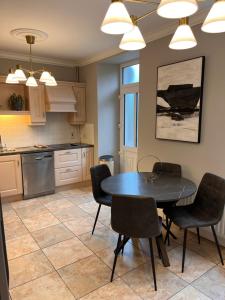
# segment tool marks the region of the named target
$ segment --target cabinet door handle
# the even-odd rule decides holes
[[[70,153],[72,152],[69,151],[65,152],[65,154],[72,154]]]

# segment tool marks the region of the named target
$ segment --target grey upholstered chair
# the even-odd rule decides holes
[[[182,265],[182,273],[184,270],[185,256],[186,250],[187,230],[190,228],[211,227],[214,238],[219,255],[222,265],[224,265],[222,255],[218,241],[214,226],[219,223],[223,215],[225,200],[225,179],[209,173],[206,173],[203,177],[200,184],[193,204],[186,206],[177,207],[169,208],[165,209],[165,213],[170,220],[167,233],[166,240],[168,235],[172,222],[184,230],[183,252]]]
[[[96,216],[92,232],[92,236],[93,235],[98,218],[101,207],[101,205],[105,205],[111,207],[112,201],[112,197],[104,192],[101,188],[101,182],[106,178],[111,176],[111,173],[107,165],[102,164],[90,168],[93,195],[95,200],[99,205]]]
[[[161,218],[158,217],[156,203],[154,199],[150,198],[146,198],[122,196],[113,196],[111,212],[111,225],[113,230],[119,234],[117,245],[115,252],[115,256],[114,260],[112,273],[111,278],[111,282],[113,279],[114,273],[118,256],[121,250],[123,250],[124,246],[130,238],[145,238],[149,239],[149,243],[151,256],[152,268],[155,290],[157,290],[156,278],[155,269],[153,247],[152,242],[152,238],[156,238],[157,247],[158,247],[159,254],[162,258],[162,254],[160,244],[163,244],[163,241],[161,231],[162,221],[161,223]]]
[[[178,164],[171,163],[165,162],[156,162],[153,167],[153,172],[160,175],[160,174],[164,175],[180,177],[182,176],[182,169],[180,165]],[[168,219],[166,216],[166,226],[163,222],[162,225],[167,231],[168,225]],[[170,235],[175,239],[176,239],[176,236],[170,231],[169,230],[169,235]],[[163,205],[160,207],[158,205],[158,208],[161,208],[163,209],[166,207]],[[169,237],[168,235],[168,246],[170,243]],[[170,205],[171,207],[171,204]]]

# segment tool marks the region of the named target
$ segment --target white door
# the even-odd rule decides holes
[[[122,66],[121,74],[122,80],[120,98],[120,172],[131,172],[137,170],[137,159],[138,137],[138,113],[139,91],[139,82],[131,83],[126,83],[129,82],[129,75],[131,78],[131,82],[139,80],[139,65],[133,64],[123,67]],[[135,76],[129,68],[134,67],[133,71],[137,73],[137,67],[138,65],[138,79],[132,78]],[[125,78],[125,84],[123,80],[123,76],[124,69],[128,69],[128,78]]]

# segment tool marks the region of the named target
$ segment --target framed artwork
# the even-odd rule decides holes
[[[161,139],[188,142],[200,143],[201,127],[202,104],[203,90],[205,57],[204,56],[158,67],[157,92],[156,125],[156,138]]]

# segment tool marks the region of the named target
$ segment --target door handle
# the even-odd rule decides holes
[[[35,160],[42,160],[44,158],[42,157],[36,157]]]

